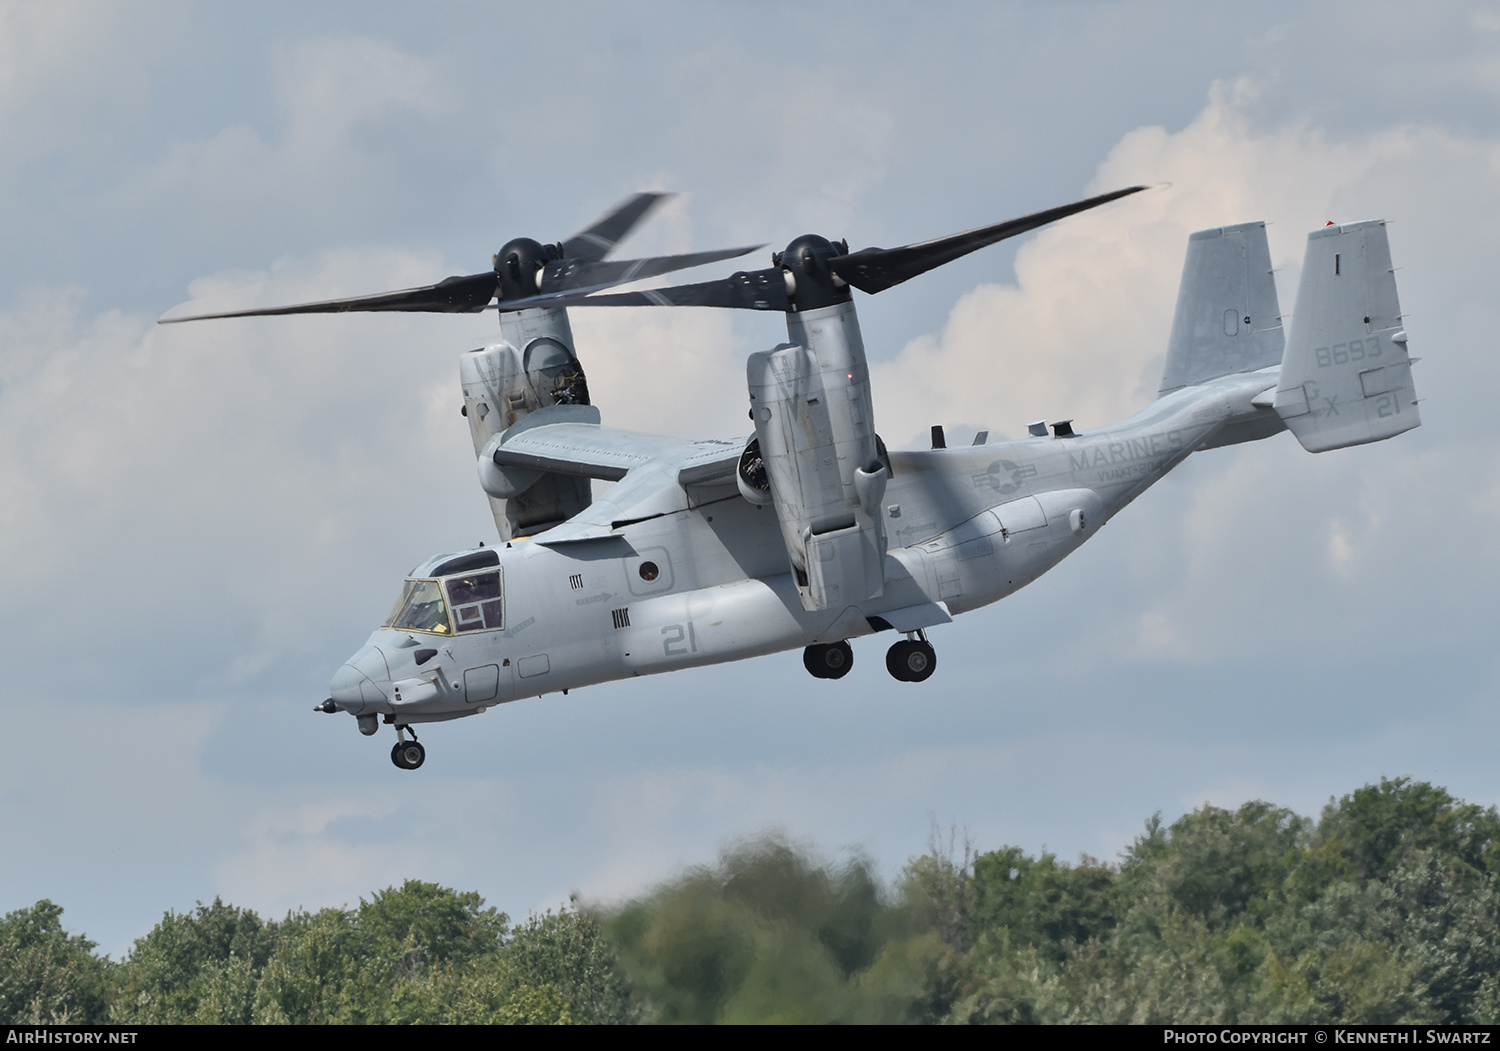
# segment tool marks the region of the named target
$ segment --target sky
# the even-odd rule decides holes
[[[1487,806],[1499,803],[1500,470],[1493,287],[1500,265],[1500,3],[1186,3],[348,4],[0,3],[0,634],[8,747],[0,772],[0,913],[47,898],[116,958],[163,916],[217,897],[268,914],[346,904],[410,877],[473,890],[516,917],[566,901],[619,902],[751,835],[782,834],[832,860],[862,854],[889,880],[937,837],[1115,860],[1151,816],[1264,799],[1305,813],[1380,777],[1414,776]],[[1387,218],[1424,426],[1378,445],[1310,456],[1290,436],[1196,455],[1034,586],[931,633],[939,669],[925,685],[895,683],[883,670],[884,639],[855,640],[855,670],[837,683],[810,679],[795,652],[527,700],[423,731],[427,765],[406,773],[348,719],[311,711],[421,559],[495,538],[459,407],[458,356],[495,338],[494,315],[270,318],[157,327],[170,308],[269,305],[400,288],[481,270],[512,236],[560,241],[636,190],[678,192],[624,247],[627,256],[787,241],[805,231],[885,247],[941,236],[1139,182],[1159,187],[857,301],[870,357],[878,428],[892,448],[922,444],[929,426],[1017,438],[1038,417],[1106,425],[1154,398],[1189,232],[1265,219],[1284,314],[1293,304],[1306,233],[1328,221]],[[744,357],[785,339],[781,318],[703,310],[574,312],[578,351],[607,424],[700,438],[744,433]]]

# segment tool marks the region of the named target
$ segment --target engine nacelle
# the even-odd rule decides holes
[[[502,340],[463,356],[460,368],[464,405],[479,466],[480,483],[490,497],[496,523],[503,540],[535,533],[576,515],[591,504],[591,486],[587,478],[536,472],[500,471],[484,453],[492,437],[539,409],[558,404],[590,404],[584,371],[572,351],[572,333],[563,309],[538,309],[501,314]]]
[[[759,436],[752,436],[747,442],[739,461],[736,473],[737,486],[740,493],[746,500],[758,506],[764,506],[773,503],[769,477],[760,447]]]
[[[828,609],[881,595],[886,542],[880,510],[888,470],[879,456],[864,349],[852,303],[843,303],[788,315],[789,332],[795,341],[749,357],[747,376],[760,458],[805,609]],[[748,484],[746,458],[742,456],[739,482],[742,494],[755,501],[755,486]]]

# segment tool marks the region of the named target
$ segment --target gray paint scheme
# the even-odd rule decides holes
[[[1192,238],[1160,397],[1125,421],[1066,437],[1043,436],[963,448],[893,452],[877,514],[888,548],[883,557],[883,585],[877,597],[809,609],[800,594],[774,504],[746,500],[735,483],[733,465],[749,436],[700,442],[606,429],[592,407],[560,405],[538,409],[482,446],[481,463],[621,481],[571,519],[534,537],[512,540],[499,550],[505,628],[446,636],[379,628],[338,673],[331,692],[337,707],[367,718],[378,712],[399,726],[463,717],[520,697],[871,635],[882,621],[899,632],[916,632],[1015,593],[1084,544],[1101,526],[1196,450],[1264,438],[1284,427],[1284,368],[1315,369],[1319,381],[1347,393],[1369,362],[1308,364],[1292,350],[1337,327],[1309,296],[1330,295],[1341,325],[1349,304],[1305,277],[1298,305],[1320,321],[1300,340],[1295,332],[1282,365],[1281,334],[1262,223],[1196,233]],[[1376,304],[1372,329],[1385,333],[1399,322],[1383,224],[1371,223],[1319,231],[1310,238],[1309,260],[1318,263],[1342,244],[1339,279]],[[1311,410],[1309,433],[1356,418],[1393,393],[1377,390],[1333,418]],[[1404,330],[1397,344],[1382,336],[1383,365],[1404,368],[1400,390],[1410,394]],[[1254,310],[1235,332],[1223,319],[1227,310]],[[1364,422],[1357,434],[1335,433],[1346,445],[1374,439]],[[437,647],[438,657],[419,667],[414,656],[421,647]],[[414,577],[451,555],[441,555],[417,568]],[[1400,421],[1415,427],[1414,410]]]
[[[1264,222],[1256,222],[1199,231],[1190,236],[1161,385],[1162,394],[1224,375],[1280,364],[1285,344]]]

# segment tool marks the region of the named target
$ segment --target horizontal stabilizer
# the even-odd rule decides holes
[[[1190,236],[1159,394],[1163,394],[1223,376],[1274,366],[1283,359],[1284,338],[1264,222],[1251,222],[1199,231]]]
[[[1309,235],[1296,306],[1274,403],[1277,412],[1307,451],[1317,452],[1382,440],[1421,425],[1385,225],[1382,220],[1323,227]]]

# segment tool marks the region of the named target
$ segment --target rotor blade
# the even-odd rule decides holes
[[[496,294],[496,279],[493,272],[462,277],[451,277],[435,285],[381,294],[271,308],[267,308],[159,319],[164,324],[195,320],[297,314],[360,311],[482,312]],[[627,261],[584,263],[568,260],[549,266],[543,284],[544,294],[500,303],[499,308],[508,312],[536,307],[576,305],[559,301],[570,295],[578,297],[628,282],[739,256],[764,246],[754,246]]]
[[[584,230],[562,243],[564,259],[577,259],[587,262],[597,262],[608,256],[629,233],[659,201],[670,195],[662,193],[640,193],[629,198]]]
[[[728,278],[715,281],[633,292],[596,295],[565,293],[552,297],[549,305],[574,307],[583,306],[700,306],[774,311],[787,311],[790,307],[783,275],[778,267],[758,271],[737,273]],[[504,309],[511,309],[514,305],[501,304]]]
[[[278,307],[176,317],[162,317],[158,323],[165,324],[196,320],[280,315],[369,311],[441,312],[445,313],[480,312],[496,295],[497,277],[493,271],[473,275],[449,277],[434,285],[377,294]]]
[[[877,293],[993,243],[1028,232],[1063,218],[1147,189],[1146,185],[1128,188],[981,228],[933,240],[892,249],[871,248],[829,259],[828,265],[842,280],[866,293]]]
[[[622,284],[740,256],[765,246],[758,245],[730,249],[642,259],[601,262],[582,262],[568,258],[548,266],[541,282],[542,291],[548,293],[573,291]]]

